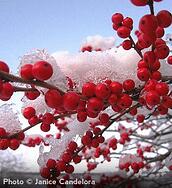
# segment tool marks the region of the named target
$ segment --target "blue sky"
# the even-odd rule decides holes
[[[0,58],[6,61],[15,72],[19,61],[19,57],[31,50],[35,48],[46,48],[51,53],[60,50],[67,50],[71,52],[77,52],[82,40],[89,35],[94,35],[99,34],[105,36],[112,36],[114,33],[111,27],[111,15],[115,12],[122,12],[125,16],[129,16],[133,17],[136,23],[141,16],[142,15],[149,12],[148,7],[135,7],[127,0],[31,0],[27,1],[21,0],[0,0]],[[156,10],[165,9],[172,11],[172,4],[171,0],[165,0],[161,3],[156,3]]]

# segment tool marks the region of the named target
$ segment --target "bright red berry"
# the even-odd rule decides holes
[[[79,104],[80,100],[80,96],[75,92],[70,92],[66,93],[63,97],[63,104],[64,108],[68,111],[71,111],[76,110]]]
[[[148,81],[150,77],[150,73],[148,69],[146,68],[142,68],[138,69],[137,73],[137,77],[142,81]]]
[[[169,27],[172,23],[172,16],[170,12],[166,10],[161,10],[163,11],[158,12],[157,16],[156,16],[158,21],[158,25],[163,28]]]
[[[23,112],[23,116],[27,119],[29,119],[36,115],[36,112],[34,108],[32,107],[28,107],[24,108]]]
[[[124,42],[123,40],[122,47],[126,50],[130,50],[132,47],[132,42],[129,40],[125,40]]]
[[[112,82],[110,85],[111,92],[117,95],[120,95],[122,93],[123,87],[121,83],[117,82]]]
[[[96,97],[100,98],[101,99],[107,99],[108,98],[110,94],[110,90],[108,86],[105,84],[101,83],[99,84],[95,87],[95,91]]]
[[[11,139],[10,142],[9,146],[12,150],[16,150],[20,145],[20,141],[16,139]]]
[[[118,24],[117,25],[122,23],[123,19],[123,15],[120,13],[117,13],[113,14],[111,19],[114,24]]]
[[[146,95],[146,101],[148,105],[153,106],[154,106],[160,103],[160,95],[157,93],[159,92],[157,92],[153,90],[154,91],[149,91]]]
[[[60,93],[59,91],[52,89],[51,89],[47,91],[45,95],[45,101],[47,105],[51,108],[56,108],[61,106],[63,102],[63,98]]]
[[[51,65],[52,64],[47,63],[49,62],[43,61],[39,61],[35,63],[34,64],[32,69],[32,73],[35,78],[42,81],[47,80],[51,77],[53,73],[53,69]]]
[[[29,91],[25,92],[25,96],[30,100],[34,100],[40,96],[40,92],[37,90],[33,91]]]
[[[123,87],[125,91],[132,91],[135,87],[135,82],[131,79],[127,79],[129,80],[125,80],[123,83]]]
[[[7,64],[5,62],[1,61],[0,62],[0,71],[3,71],[9,73],[9,68]]]
[[[32,80],[34,77],[32,73],[32,71],[33,65],[31,64],[26,64],[22,66],[20,70],[20,74],[22,78],[29,80]]]
[[[158,24],[157,20],[155,16],[150,14],[146,14],[148,15],[144,15],[140,20],[139,25],[139,29],[144,33],[150,35],[148,34],[154,31],[155,32],[158,26]]]
[[[85,83],[82,88],[82,95],[88,97],[93,97],[95,94],[95,89],[96,85],[94,83],[88,82],[89,83]]]
[[[130,0],[134,5],[139,6],[143,6],[147,5],[147,0]]]
[[[167,59],[167,63],[171,65],[172,65],[172,56],[169,56]]]
[[[125,26],[122,26],[117,29],[117,33],[120,38],[125,38],[129,37],[131,32],[130,28],[129,28]]]
[[[95,97],[94,97],[92,98],[91,98],[88,100],[87,107],[89,111],[98,112],[100,112],[103,108],[104,105],[103,104],[102,100],[99,99]]]

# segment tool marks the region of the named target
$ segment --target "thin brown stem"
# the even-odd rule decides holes
[[[143,57],[142,52],[138,49],[132,37],[130,35],[129,38],[132,43],[133,47],[139,55],[142,59]]]
[[[38,86],[49,89],[54,89],[58,90],[61,94],[65,94],[64,93],[62,90],[55,86],[42,81],[34,80],[26,80],[20,77],[16,76],[12,74],[7,73],[3,71],[0,71],[0,78],[1,78],[8,81],[20,83],[32,85]]]

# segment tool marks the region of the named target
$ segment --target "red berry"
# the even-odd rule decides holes
[[[11,139],[10,142],[9,146],[12,150],[16,150],[20,145],[20,141],[16,139]]]
[[[6,83],[3,83],[1,92],[0,93],[0,99],[4,101],[6,101],[10,99],[14,92],[14,88],[13,87],[9,82],[4,82]]]
[[[158,24],[157,20],[155,16],[150,14],[146,14],[148,15],[145,15],[140,19],[139,24],[139,29],[144,33],[149,35],[150,33],[155,32],[158,26]]]
[[[63,161],[58,161],[56,166],[58,170],[63,171],[66,169],[66,163]]]
[[[90,82],[86,83],[85,83],[82,88],[82,95],[88,97],[93,97],[95,93],[95,86],[97,86],[93,83]]]
[[[159,70],[159,69],[161,65],[159,61],[157,59],[150,67],[150,68],[152,71],[156,71]]]
[[[7,139],[0,139],[0,150],[4,150],[8,148],[10,143],[9,144],[9,140]]]
[[[126,26],[122,26],[118,28],[117,31],[118,36],[122,38],[126,38],[130,36],[130,34],[131,30],[127,27]]]
[[[25,92],[25,96],[30,100],[34,100],[40,96],[40,93],[37,89],[36,91],[31,91]]]
[[[40,128],[43,132],[47,132],[50,131],[50,127],[51,129],[50,124],[48,124],[42,123],[40,127]]]
[[[169,91],[169,87],[167,83],[161,82],[159,83],[157,83],[155,88],[156,90],[160,96],[167,95]]]
[[[62,162],[63,160],[65,163],[69,163],[72,159],[72,156],[68,153],[64,153],[62,156],[61,160],[62,158]]]
[[[3,71],[9,73],[9,68],[7,64],[5,62],[1,61],[0,62],[0,71]]]
[[[154,52],[150,51],[146,51],[148,52],[145,52],[143,57],[144,63],[145,61],[148,65],[149,66],[153,64],[154,64],[155,60],[156,60],[156,56],[155,56]]]
[[[147,5],[147,0],[130,0],[134,5],[139,6],[143,6]]]
[[[59,91],[52,89],[51,89],[47,91],[45,95],[45,101],[47,105],[51,108],[56,108],[61,106],[63,102],[63,98],[60,93]]]
[[[55,168],[56,164],[56,161],[53,159],[48,159],[47,163],[46,164],[46,165],[48,169],[52,169]]]
[[[77,155],[73,158],[73,162],[76,164],[81,162],[82,157],[78,155]]]
[[[149,91],[146,95],[146,101],[148,105],[153,106],[154,106],[160,103],[160,94],[159,96],[158,92],[154,91]]]
[[[150,73],[148,69],[146,68],[142,68],[138,69],[137,73],[137,77],[142,81],[148,81],[150,77]]]
[[[40,175],[44,178],[48,179],[49,178],[51,174],[50,175],[50,170],[47,168],[45,167],[40,170]]]
[[[169,27],[172,23],[172,16],[170,12],[166,10],[161,10],[163,11],[158,12],[157,16],[156,16],[158,21],[158,25],[163,28]]]
[[[123,83],[123,87],[125,91],[132,91],[135,87],[135,82],[133,80],[129,79],[127,81],[126,79]]]
[[[24,108],[23,112],[23,116],[27,119],[29,119],[36,115],[36,112],[34,108],[32,107],[28,107]]]
[[[85,145],[90,145],[92,141],[92,138],[89,136],[88,135],[84,135],[81,140],[82,144]]]
[[[158,105],[158,110],[161,115],[164,115],[168,113],[168,108],[166,108],[162,105],[160,105],[159,107]]]
[[[5,129],[1,127],[0,128],[0,137],[3,137],[7,135],[7,133]]]
[[[54,116],[50,113],[45,113],[42,118],[43,123],[45,124],[49,124],[53,123],[54,119]]]
[[[143,114],[139,114],[138,113],[137,118],[138,123],[142,123],[144,121],[145,117]]]
[[[108,99],[109,104],[113,105],[117,103],[118,98],[117,95],[113,94],[112,93]]]
[[[124,42],[123,40],[122,47],[126,50],[130,50],[132,47],[132,42],[129,40],[125,40]]]
[[[32,69],[33,65],[31,64],[26,64],[22,66],[20,70],[20,74],[22,78],[29,80],[32,80],[34,77],[32,73]]]
[[[152,37],[156,35],[151,35],[151,36],[143,33],[139,35],[138,39],[138,43],[141,48],[146,48],[150,47],[153,42],[154,42],[155,38],[154,37]]]
[[[88,100],[87,107],[89,111],[98,112],[100,112],[103,108],[104,105],[103,104],[102,100],[99,99],[95,97],[94,97],[92,98],[91,98]]]
[[[122,93],[123,87],[121,83],[117,82],[112,82],[110,85],[111,92],[117,95],[120,95]]]
[[[161,80],[161,73],[158,71],[154,71],[153,73],[152,71],[151,79],[157,80],[157,81]]]
[[[39,120],[37,116],[34,116],[28,120],[28,123],[32,126],[33,126],[39,123]]]
[[[70,92],[66,93],[63,97],[63,103],[65,110],[70,111],[76,110],[79,104],[80,100],[80,96],[75,92]]]
[[[52,64],[47,63],[49,62],[43,61],[39,61],[37,62],[33,65],[32,72],[33,76],[37,79],[42,81],[47,80],[51,77],[53,73],[53,69],[51,65]]]
[[[74,172],[74,167],[71,165],[67,165],[65,171],[66,173],[70,174]]]
[[[132,29],[133,25],[133,20],[131,19],[133,18],[127,17],[123,20],[123,26],[125,26],[131,29]]]
[[[146,92],[147,91],[148,93],[148,91],[155,90],[155,89],[157,82],[156,80],[150,80],[148,81],[147,81],[144,88]]]
[[[166,45],[160,45],[162,46],[157,46],[154,51],[156,55],[159,59],[165,59],[169,54],[170,50],[168,46]]]
[[[101,124],[106,125],[109,121],[110,118],[108,114],[106,113],[102,113],[101,115],[100,113],[99,119],[101,123]]]
[[[118,24],[117,25],[122,23],[123,19],[123,15],[120,13],[117,13],[113,14],[111,19],[114,24]]]
[[[172,65],[172,56],[169,56],[167,59],[168,64]]]
[[[72,151],[76,150],[78,146],[76,142],[75,141],[71,141],[68,146],[69,150]]]
[[[87,117],[87,112],[83,111],[79,111],[77,114],[77,119],[79,122],[83,122],[86,121]]]
[[[122,108],[129,108],[132,104],[132,98],[127,94],[123,94],[120,99],[118,103],[118,105]]]
[[[158,38],[162,38],[163,37],[165,32],[163,28],[161,27],[157,27],[156,32],[156,37]]]
[[[96,97],[100,98],[101,99],[107,99],[108,98],[110,94],[110,90],[108,86],[105,84],[101,83],[99,84],[95,87],[95,91]]]

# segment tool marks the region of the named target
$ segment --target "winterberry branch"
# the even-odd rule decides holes
[[[7,81],[15,82],[20,83],[33,85],[38,86],[49,89],[54,89],[58,90],[61,94],[64,94],[64,91],[63,91],[57,87],[55,86],[42,81],[34,80],[26,80],[22,78],[9,73],[3,72],[5,71],[0,71],[0,78],[1,78]]]
[[[143,57],[142,52],[138,49],[132,37],[131,36],[130,34],[129,38],[132,43],[133,47],[139,55],[142,59]]]
[[[150,9],[151,14],[154,15],[154,9],[153,2],[154,4],[153,0],[148,0],[148,4]]]

